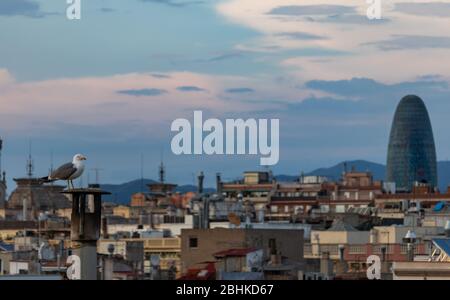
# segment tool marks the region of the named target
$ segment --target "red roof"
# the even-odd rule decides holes
[[[218,252],[212,255],[217,258],[230,257],[239,257],[246,256],[247,254],[255,251],[259,249],[255,248],[245,248],[243,249],[230,249]]]
[[[215,264],[211,262],[207,264],[205,268],[192,268],[187,271],[184,275],[177,279],[180,280],[212,280],[216,279],[216,270],[214,265]]]

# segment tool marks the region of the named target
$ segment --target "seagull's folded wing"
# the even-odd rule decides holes
[[[66,163],[58,168],[50,174],[51,179],[55,179],[66,180],[74,173],[78,170],[77,169],[73,163]]]

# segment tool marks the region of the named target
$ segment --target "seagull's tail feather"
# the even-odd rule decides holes
[[[55,179],[51,179],[49,176],[44,176],[46,177],[42,177],[41,176],[40,181],[44,183],[53,182],[55,181]]]

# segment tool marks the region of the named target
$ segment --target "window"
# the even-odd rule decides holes
[[[198,238],[194,237],[190,237],[189,240],[189,248],[198,248]]]

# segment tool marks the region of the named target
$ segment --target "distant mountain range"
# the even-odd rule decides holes
[[[334,166],[327,168],[320,168],[313,171],[307,174],[308,175],[324,176],[334,180],[338,180],[341,176],[346,168],[348,172],[354,169],[357,171],[363,172],[367,171],[371,172],[375,180],[384,180],[385,176],[386,169],[385,165],[368,161],[362,160],[356,160],[352,161],[342,162]]]
[[[358,171],[369,171],[372,173],[375,180],[384,180],[386,169],[385,165],[363,160],[355,160],[351,161],[341,162],[333,166],[326,168],[320,168],[304,174],[306,175],[325,176],[332,180],[339,180],[346,167],[349,172],[352,168]],[[101,185],[102,189],[109,191],[112,195],[106,195],[102,198],[106,201],[124,204],[129,203],[132,194],[138,192],[147,192],[148,190],[147,184],[157,182],[151,179],[139,179],[121,184],[105,184]],[[438,176],[439,180],[438,184],[441,191],[446,191],[447,187],[450,183],[450,161],[440,161],[438,164]],[[279,181],[290,182],[298,179],[298,175],[287,175],[281,174],[274,177]],[[181,185],[176,188],[177,192],[183,193],[191,191],[197,191],[197,187],[193,185]],[[205,192],[214,192],[214,189],[207,188]]]
[[[147,186],[149,184],[157,182],[151,179],[137,179],[132,181],[121,184],[102,184],[101,187],[102,189],[111,193],[111,195],[105,195],[101,198],[105,201],[123,204],[128,204],[131,198],[134,193],[143,192],[148,192],[149,190]],[[176,187],[175,191],[180,193],[193,192],[197,191],[197,187],[193,185],[182,185]],[[206,188],[204,191],[209,193],[215,191],[214,189]]]
[[[340,179],[345,169],[348,171],[354,169],[357,171],[370,171],[373,175],[375,180],[383,180],[385,176],[385,166],[381,164],[371,162],[363,160],[356,160],[350,161],[342,162],[330,167],[326,168],[320,168],[304,174],[306,176],[323,176],[336,181]],[[289,182],[298,180],[299,175],[275,175],[275,178],[279,181]],[[450,165],[449,168],[450,171]]]

